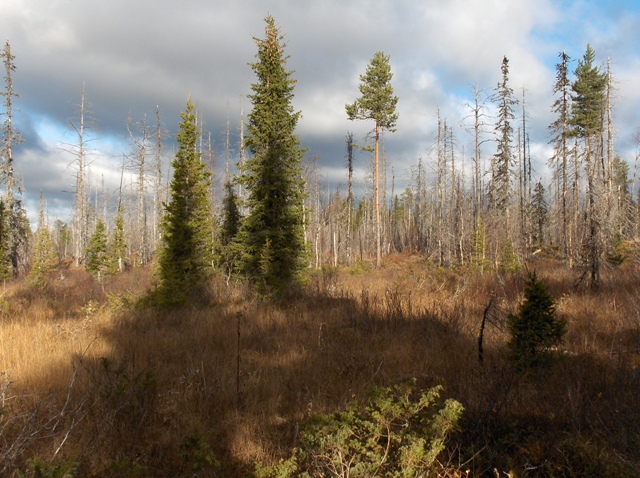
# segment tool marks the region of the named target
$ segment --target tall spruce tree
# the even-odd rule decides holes
[[[561,239],[562,249],[565,259],[569,259],[569,236],[567,199],[568,193],[569,171],[568,167],[570,130],[569,123],[571,111],[571,83],[568,77],[568,64],[571,58],[564,52],[559,53],[560,61],[556,66],[556,81],[553,87],[553,93],[557,95],[551,110],[557,115],[556,119],[549,127],[552,137],[550,142],[555,150],[549,162],[555,165],[554,177],[559,185],[558,189],[559,193],[562,225],[561,230]]]
[[[509,224],[509,204],[511,197],[511,174],[514,162],[514,158],[512,150],[512,142],[514,113],[513,108],[518,102],[513,96],[513,91],[509,84],[509,61],[506,55],[503,59],[501,68],[502,78],[495,89],[495,93],[492,99],[497,104],[498,114],[497,123],[495,127],[497,150],[493,158],[494,162],[490,194],[492,207],[499,211],[507,213],[507,228]]]
[[[239,232],[239,241],[242,246],[242,269],[250,281],[262,292],[278,294],[299,281],[301,272],[306,264],[304,234],[304,184],[300,162],[305,152],[300,146],[298,136],[294,133],[300,114],[292,106],[294,83],[292,72],[285,69],[288,58],[284,52],[285,44],[273,18],[269,15],[265,20],[265,39],[254,38],[258,48],[257,59],[251,66],[257,77],[257,82],[251,85],[254,94],[249,95],[253,108],[250,114],[244,145],[252,155],[240,166],[241,174],[238,180],[247,192],[246,204],[248,212]]]
[[[592,284],[596,286],[599,284],[600,268],[600,259],[603,249],[600,227],[601,218],[599,213],[597,201],[598,191],[597,176],[598,160],[602,158],[602,140],[605,97],[608,76],[595,65],[595,51],[587,44],[587,49],[582,59],[578,61],[578,65],[574,73],[576,78],[572,86],[574,94],[572,98],[573,102],[572,114],[570,120],[573,134],[584,141],[585,155],[585,164],[587,180],[587,204],[588,222],[587,253]]]
[[[381,227],[379,189],[379,149],[380,135],[383,130],[394,132],[398,116],[396,109],[398,97],[393,95],[393,88],[390,82],[393,76],[389,62],[389,56],[378,50],[374,55],[364,74],[360,76],[359,90],[362,96],[353,103],[345,105],[347,115],[350,120],[371,120],[375,121],[374,172],[374,195],[376,219],[376,264],[379,268],[381,262]]]
[[[185,110],[181,115],[182,120],[177,134],[178,150],[172,163],[173,177],[170,186],[171,197],[168,204],[165,204],[165,213],[162,219],[162,236],[159,257],[159,299],[162,305],[171,307],[185,305],[190,298],[197,297],[209,276],[212,264],[212,230],[211,209],[208,197],[211,180],[211,175],[197,150],[198,140],[200,135],[194,110],[195,106],[189,98]]]
[[[3,99],[2,104],[5,111],[1,113],[5,118],[2,123],[2,137],[0,141],[0,182],[5,189],[4,196],[4,213],[3,218],[6,237],[5,252],[10,262],[11,272],[15,277],[20,272],[24,271],[27,261],[28,240],[31,232],[26,212],[19,197],[23,192],[14,173],[14,159],[13,155],[14,147],[22,142],[22,135],[15,128],[13,120],[14,107],[13,100],[19,96],[13,88],[13,82],[12,75],[16,68],[14,62],[15,56],[11,54],[10,42],[7,40],[4,47],[0,52],[0,57],[5,67],[5,85],[0,95]]]

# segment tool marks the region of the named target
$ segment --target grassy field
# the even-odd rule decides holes
[[[240,477],[252,472],[256,462],[271,463],[290,455],[307,420],[316,414],[336,411],[365,396],[371,386],[391,386],[415,378],[421,387],[444,386],[444,396],[459,400],[466,408],[458,432],[449,437],[446,450],[439,457],[441,476],[577,476],[640,476],[640,270],[635,262],[605,270],[599,291],[580,281],[581,271],[568,269],[548,257],[529,264],[548,285],[569,330],[550,367],[532,372],[516,371],[506,356],[506,315],[518,309],[527,273],[477,273],[437,269],[418,256],[391,256],[379,270],[362,263],[351,269],[327,269],[314,273],[305,292],[277,303],[256,300],[244,287],[214,280],[202,307],[169,312],[134,307],[151,285],[148,270],[132,270],[99,284],[83,271],[70,268],[51,277],[46,290],[32,290],[19,281],[3,284],[0,313],[0,476],[64,476],[64,470],[75,470],[75,476],[209,476]],[[483,362],[478,360],[479,325],[490,302],[483,342]]]

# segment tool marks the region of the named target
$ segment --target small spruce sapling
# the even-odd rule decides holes
[[[104,275],[108,274],[109,270],[109,266],[107,246],[107,240],[106,225],[102,219],[98,219],[96,223],[95,230],[86,249],[86,265],[85,267],[87,271],[97,276],[98,280],[101,281]]]
[[[557,317],[556,303],[553,297],[549,292],[546,285],[535,273],[529,273],[524,292],[524,300],[520,306],[518,314],[510,314],[508,318],[509,329],[511,336],[508,346],[510,350],[512,359],[520,368],[525,368],[543,364],[548,360],[550,347],[563,343],[563,338],[566,333],[566,321]]]

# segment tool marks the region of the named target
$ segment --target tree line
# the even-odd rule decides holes
[[[525,88],[519,96],[510,85],[508,57],[502,59],[500,80],[492,90],[475,87],[464,123],[473,140],[473,152],[464,152],[446,118],[435,115],[436,144],[412,169],[410,184],[403,192],[395,192],[395,170],[384,151],[384,131],[395,132],[397,116],[389,56],[377,51],[360,80],[360,97],[344,107],[348,119],[372,121],[372,143],[357,145],[352,133],[346,133],[347,195],[339,188],[325,196],[320,185],[317,161],[304,163],[305,152],[295,131],[301,113],[292,107],[295,82],[286,66],[285,42],[272,16],[266,18],[265,38],[254,38],[258,51],[251,67],[256,77],[249,99],[253,105],[246,124],[241,118],[240,158],[234,176],[230,172],[229,124],[226,137],[224,177],[217,177],[211,135],[205,135],[196,108],[189,97],[176,137],[177,149],[168,172],[163,170],[166,135],[158,107],[154,124],[128,122],[131,150],[123,158],[121,183],[115,206],[101,186],[92,188],[87,159],[91,153],[90,114],[83,89],[76,119],[70,122],[76,138],[67,148],[75,174],[74,218],[67,224],[57,221],[50,226],[41,197],[37,231],[32,236],[21,199],[22,187],[14,176],[13,147],[22,141],[12,122],[15,93],[12,82],[15,65],[8,40],[2,53],[5,75],[1,181],[4,191],[0,205],[0,274],[5,277],[28,274],[33,284],[43,286],[47,272],[63,259],[71,259],[102,279],[107,275],[158,261],[158,297],[170,304],[182,304],[203,287],[212,272],[248,279],[262,293],[281,292],[301,282],[305,268],[354,264],[373,258],[379,267],[383,256],[395,252],[424,253],[440,266],[465,266],[481,271],[495,268],[516,269],[529,254],[547,250],[563,258],[569,266],[583,266],[592,284],[599,284],[602,260],[617,263],[624,260],[626,241],[638,236],[638,206],[633,196],[628,163],[615,153],[612,106],[614,89],[610,63],[598,67],[590,45],[571,73],[571,58],[563,51],[558,57],[551,109],[555,119],[549,126],[549,142],[554,152],[547,162],[552,174],[549,178],[536,177],[532,164]],[[357,150],[371,155],[371,183],[360,198],[353,197],[353,164]],[[486,157],[487,143],[494,144],[494,153]],[[213,182],[222,183],[222,195],[213,188]],[[123,184],[126,170],[132,184]]]

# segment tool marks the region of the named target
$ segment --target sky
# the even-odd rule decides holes
[[[396,194],[408,185],[419,158],[429,164],[436,138],[437,112],[454,130],[460,158],[472,156],[472,137],[465,128],[475,85],[488,98],[500,79],[502,58],[509,58],[509,81],[515,95],[521,99],[524,90],[534,175],[545,180],[550,152],[548,126],[552,121],[553,85],[558,54],[565,50],[573,60],[572,71],[590,43],[601,66],[610,58],[615,87],[616,150],[635,172],[640,104],[640,1],[543,0],[233,0],[1,0],[0,5],[0,32],[10,43],[16,69],[12,76],[14,90],[21,96],[14,100],[14,122],[25,141],[14,149],[15,174],[23,181],[25,205],[32,221],[37,215],[39,193],[44,195],[50,220],[71,218],[75,177],[74,158],[69,150],[76,140],[72,125],[76,121],[83,86],[92,117],[90,167],[91,184],[103,184],[112,195],[119,187],[123,157],[133,151],[126,122],[154,124],[157,106],[171,141],[189,96],[197,106],[204,130],[212,136],[220,170],[228,120],[231,127],[232,163],[237,160],[239,119],[250,112],[251,83],[256,80],[250,65],[257,51],[254,39],[264,37],[264,17],[272,15],[286,41],[287,65],[297,82],[292,105],[303,114],[296,128],[308,162],[316,160],[323,189],[327,194],[347,185],[345,137],[349,131],[360,145],[374,125],[347,119],[344,106],[359,97],[359,78],[377,50],[390,56],[394,92],[399,98],[397,132],[384,134],[389,179],[393,173]],[[355,159],[359,186],[362,190],[371,159],[360,152]],[[483,156],[488,159],[495,150],[491,142],[484,143]]]

